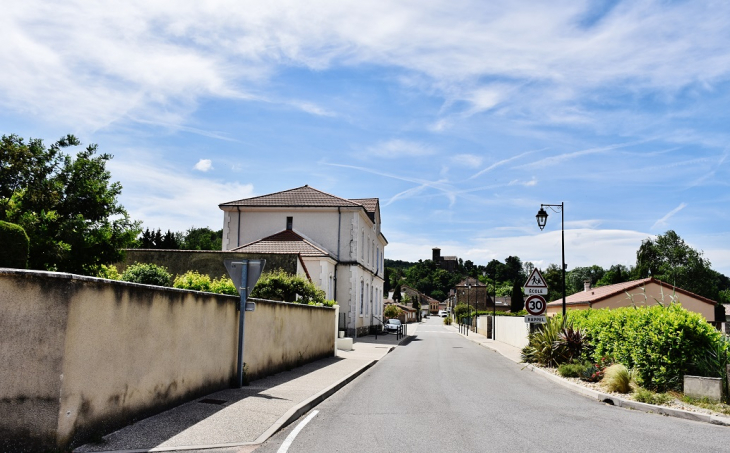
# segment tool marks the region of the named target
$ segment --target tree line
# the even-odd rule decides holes
[[[633,267],[619,264],[605,268],[595,265],[566,270],[565,277],[566,296],[584,291],[584,281],[590,281],[591,287],[598,287],[651,277],[720,303],[730,303],[730,278],[712,269],[710,261],[701,252],[692,248],[672,229],[654,238],[644,240],[636,253],[636,263]],[[450,290],[467,277],[477,278],[488,286],[489,293],[501,296],[516,295],[535,266],[530,262],[522,262],[519,257],[509,256],[503,261],[493,259],[486,266],[459,259],[456,271],[449,272],[439,267],[431,260],[420,260],[414,263],[386,260],[385,284],[388,289],[405,284],[441,301],[447,298]],[[541,271],[549,288],[548,301],[562,299],[562,273],[559,264],[551,264]]]

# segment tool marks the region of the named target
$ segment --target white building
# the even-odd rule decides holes
[[[384,271],[384,248],[388,243],[381,231],[379,203],[378,198],[358,199],[345,199],[328,194],[307,186],[294,189],[220,204],[220,209],[224,211],[223,242],[222,249],[242,252],[298,255],[298,272],[309,277],[320,289],[324,290],[328,299],[335,300],[340,307],[340,312],[347,314],[347,335],[366,333],[370,325],[377,325],[382,318]]]

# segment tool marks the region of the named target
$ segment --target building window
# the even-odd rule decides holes
[[[370,305],[372,304],[366,304],[365,309],[365,314],[369,314],[371,310],[370,309]],[[366,284],[365,289],[365,294],[368,294],[369,290],[369,285]]]
[[[287,217],[286,220],[286,229],[288,230],[292,230],[293,226],[293,217]]]
[[[361,233],[361,259],[364,259],[365,241],[364,238],[364,229]]]
[[[360,297],[360,315],[364,314],[363,313],[364,307],[364,281],[361,280]]]

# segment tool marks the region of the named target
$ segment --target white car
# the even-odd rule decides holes
[[[443,317],[447,317],[448,315],[448,311],[444,310],[439,310],[438,315],[438,316]]]
[[[397,332],[398,330],[401,326],[401,321],[397,319],[388,319],[384,325],[384,330],[390,332]]]

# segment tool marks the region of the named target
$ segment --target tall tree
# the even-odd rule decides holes
[[[140,230],[138,222],[133,222],[117,200],[122,188],[118,182],[111,182],[111,175],[106,169],[106,163],[113,157],[109,154],[96,154],[97,146],[92,144],[72,157],[63,153],[63,149],[81,144],[70,134],[46,148],[41,140],[32,139],[26,144],[22,138],[12,135],[2,137],[0,144],[0,219],[21,225],[26,231],[30,240],[29,267],[35,269],[57,270],[76,273],[95,274],[102,264],[109,264],[122,260],[122,249],[133,245]]]
[[[525,305],[523,290],[521,283],[515,281],[512,289],[511,298],[510,312],[515,313],[524,309]]]
[[[637,253],[637,261],[636,268],[640,278],[653,277],[662,281],[714,300],[718,300],[719,295],[718,286],[718,280],[708,260],[704,258],[702,253],[692,248],[681,239],[675,231],[669,230],[663,235],[658,235],[655,240],[649,239],[643,241]]]

